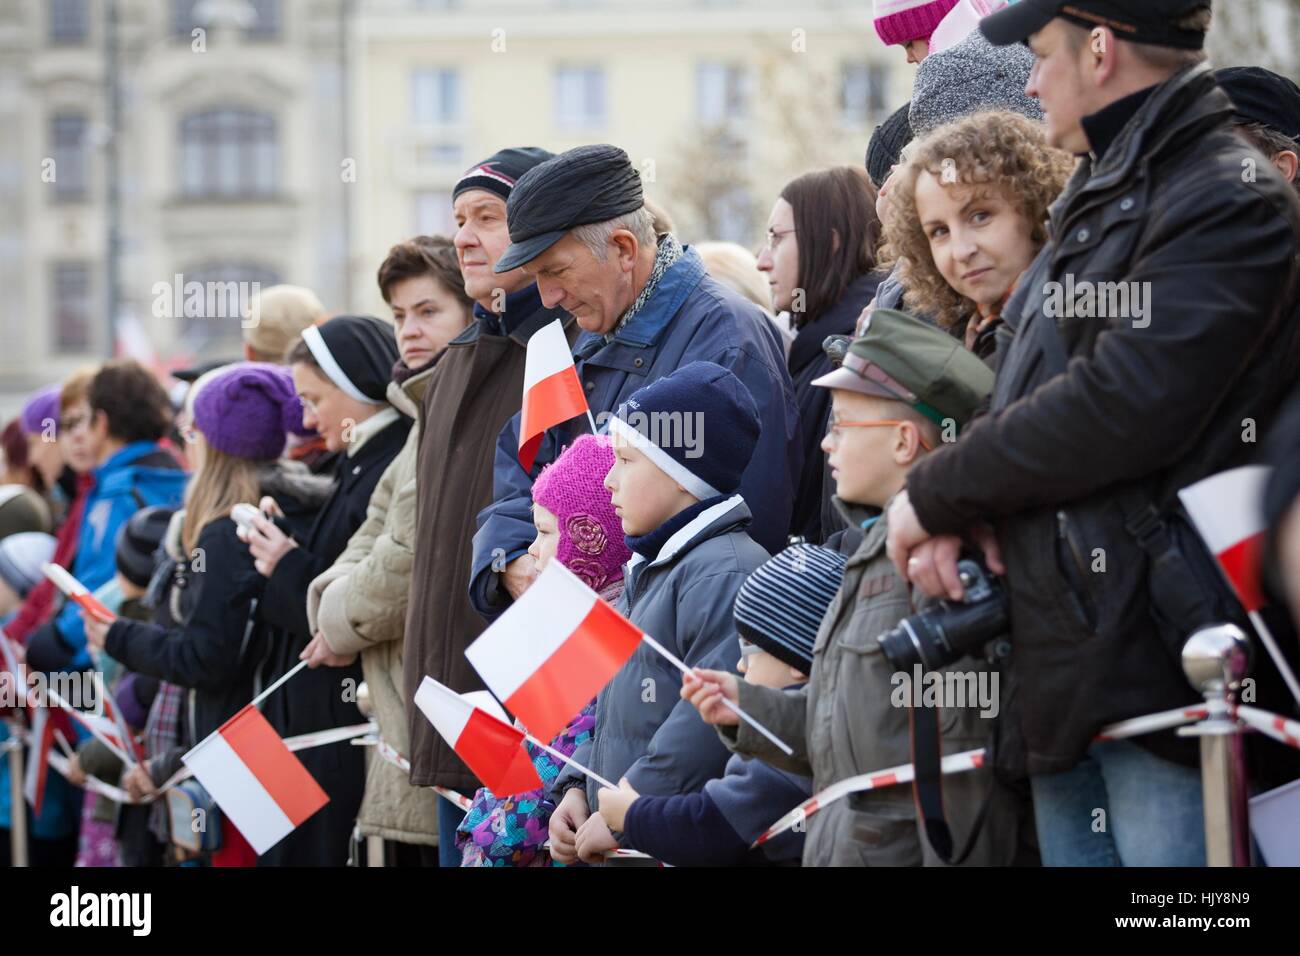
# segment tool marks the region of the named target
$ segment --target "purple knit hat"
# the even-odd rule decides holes
[[[599,591],[622,577],[622,567],[632,554],[626,545],[621,522],[615,513],[610,494],[604,487],[604,480],[615,461],[609,436],[583,435],[564,451],[554,463],[543,469],[533,485],[533,500],[556,515],[560,538],[556,558],[595,591]]]
[[[194,424],[213,448],[240,458],[262,461],[277,459],[283,453],[287,432],[301,432],[302,407],[288,370],[280,366],[263,363],[239,363],[222,370],[210,380],[201,383],[192,404]]]
[[[27,398],[20,413],[21,426],[25,434],[31,435],[40,434],[44,431],[44,422],[51,419],[57,426],[60,416],[60,402],[61,386],[57,384],[45,387]]]
[[[921,39],[929,40],[935,29],[943,19],[957,4],[959,0],[874,0],[874,27],[884,45],[904,45],[914,40]]]

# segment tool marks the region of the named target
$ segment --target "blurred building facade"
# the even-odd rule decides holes
[[[466,167],[504,146],[536,144],[558,152],[584,143],[609,142],[624,147],[642,174],[647,194],[667,211],[684,240],[729,239],[751,247],[760,240],[769,209],[786,180],[809,168],[834,163],[861,164],[871,131],[908,96],[913,72],[898,49],[884,49],[872,30],[869,3],[854,0],[574,0],[359,0],[352,31],[357,180],[353,258],[357,303],[373,311],[383,307],[372,279],[387,246],[411,234],[453,232],[450,190]]]
[[[0,371],[8,388],[48,381],[117,347],[135,353],[152,350],[161,358],[237,354],[241,319],[203,295],[176,316],[174,286],[291,281],[314,287],[330,309],[346,304],[346,194],[340,173],[346,98],[342,0],[10,0],[0,7],[0,228]],[[118,195],[116,242],[111,241],[114,184]],[[124,324],[113,331],[111,297]]]

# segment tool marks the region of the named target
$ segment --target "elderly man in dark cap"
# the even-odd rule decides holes
[[[759,409],[762,430],[757,450],[743,476],[741,491],[755,517],[750,534],[772,553],[784,547],[802,455],[792,387],[777,335],[759,308],[710,277],[696,251],[682,246],[670,232],[656,237],[644,200],[639,175],[623,150],[606,144],[578,147],[534,168],[518,182],[507,205],[511,244],[495,266],[498,272],[519,268],[534,278],[545,305],[572,313],[583,332],[573,349],[590,409],[599,424],[637,389],[693,361],[704,360],[728,367],[747,387]],[[481,614],[494,619],[521,591],[504,571],[524,555],[535,534],[531,519],[531,484],[539,469],[589,426],[584,418],[550,430],[529,472],[522,468],[517,458],[519,416],[502,431],[497,447],[494,503],[479,514],[470,595]],[[683,439],[710,440],[683,427]]]
[[[1233,124],[1237,134],[1260,151],[1295,189],[1300,193],[1300,87],[1292,80],[1261,67],[1226,67],[1216,71],[1215,77],[1232,102],[1234,107]]]

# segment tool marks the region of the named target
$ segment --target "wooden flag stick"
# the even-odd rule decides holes
[[[587,768],[570,757],[565,756],[542,742],[532,735],[525,733],[526,739],[566,765],[571,766],[603,786],[612,789],[619,788],[602,776]]]
[[[760,723],[749,715],[738,705],[732,702],[723,695],[722,703],[735,713],[739,718],[747,723],[787,755],[793,755],[793,749]],[[648,634],[643,633],[642,639],[675,666],[684,674],[691,673],[691,669],[682,661],[674,655]]]

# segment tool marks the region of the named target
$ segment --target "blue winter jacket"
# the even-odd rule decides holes
[[[759,308],[707,274],[702,259],[688,246],[679,260],[665,272],[653,294],[633,319],[609,338],[585,331],[574,344],[575,359],[591,411],[604,431],[604,421],[631,393],[693,361],[710,361],[728,368],[748,387],[759,413],[762,432],[739,489],[754,515],[750,535],[772,554],[785,547],[795,491],[804,460],[798,409],[778,333]],[[472,604],[486,619],[493,620],[511,603],[496,570],[525,553],[535,536],[531,510],[531,486],[537,472],[588,427],[585,418],[553,429],[545,436],[531,473],[524,471],[517,460],[519,418],[516,414],[500,433],[495,455],[493,503],[478,514],[478,530],[474,538],[470,592]]]

